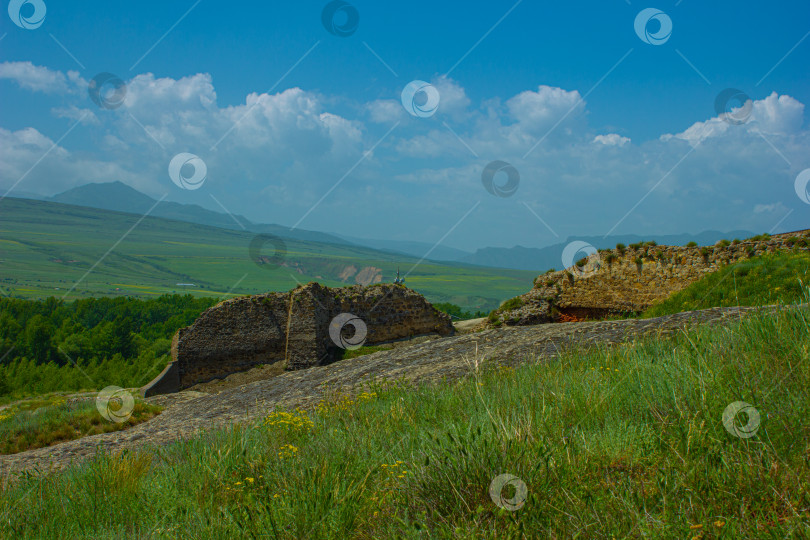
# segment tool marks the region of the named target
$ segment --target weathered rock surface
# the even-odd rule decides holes
[[[370,287],[355,286],[340,288],[327,288],[315,282],[284,293],[270,293],[226,300],[207,310],[190,326],[179,330],[172,342],[172,362],[162,374],[142,390],[142,395],[148,396],[180,390],[233,373],[245,371],[256,365],[284,361],[286,369],[293,370],[328,364],[338,358],[341,348],[330,335],[330,325],[335,317],[343,313],[352,314],[364,324],[367,330],[365,344],[376,344],[426,334],[451,335],[454,330],[449,316],[435,309],[418,293],[401,285],[383,284]],[[343,334],[349,339],[359,329],[351,322],[343,326]]]
[[[159,455],[158,448],[162,445],[213,428],[261,418],[277,408],[314,407],[324,396],[325,387],[341,389],[346,393],[359,392],[362,385],[373,380],[401,380],[418,384],[457,379],[472,373],[474,360],[481,364],[492,362],[510,366],[546,360],[555,356],[562,347],[618,343],[645,334],[668,334],[694,323],[716,324],[736,320],[755,309],[734,307],[709,309],[656,318],[497,328],[443,338],[432,338],[410,346],[399,346],[389,350],[304,370],[292,371],[213,394],[188,391],[146,399],[151,402],[167,407],[159,416],[125,431],[96,435],[45,448],[0,457],[0,483],[13,479],[22,471],[48,472],[88,459],[98,452],[148,447]]]
[[[810,238],[810,229],[725,245],[720,243],[710,247],[689,247],[644,245],[634,248],[603,250],[590,256],[582,267],[574,266],[567,269],[538,276],[533,289],[506,304],[489,323],[497,325],[528,325],[541,323],[602,318],[607,316],[639,313],[724,265],[752,257],[783,250],[806,249]]]

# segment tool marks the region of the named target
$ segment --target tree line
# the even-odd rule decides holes
[[[0,300],[0,397],[19,397],[54,391],[98,390],[109,385],[132,387],[143,385],[160,372],[167,362],[172,337],[179,328],[189,325],[206,309],[218,302],[217,298],[203,298],[174,294],[146,300],[126,297],[83,299],[67,302],[53,297],[39,301],[4,298]]]

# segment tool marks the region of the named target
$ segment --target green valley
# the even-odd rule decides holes
[[[251,257],[250,246],[257,233],[224,229],[185,222],[34,200],[7,198],[0,202],[0,290],[4,296],[35,299],[53,296],[67,300],[100,296],[128,296],[146,298],[173,293],[226,298],[230,296],[287,290],[310,281],[317,281],[328,286],[354,285],[359,279],[392,281],[398,269],[407,277],[407,285],[433,302],[449,302],[471,311],[494,309],[503,300],[529,288],[536,273],[531,271],[498,269],[453,263],[439,263],[406,255],[362,247],[283,238],[286,254],[275,264],[279,255],[271,243],[257,256]]]

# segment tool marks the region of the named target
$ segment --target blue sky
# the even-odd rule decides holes
[[[526,0],[518,3],[414,2],[396,6],[374,2],[351,2],[360,19],[355,32],[346,38],[330,34],[321,22],[326,2],[274,3],[248,1],[231,7],[210,1],[116,3],[87,1],[80,4],[42,0],[48,9],[41,27],[21,29],[6,15],[0,24],[0,192],[52,194],[83,183],[120,180],[157,198],[195,203],[262,221],[358,236],[436,242],[467,249],[488,246],[543,246],[572,236],[617,233],[657,234],[743,228],[758,231],[806,228],[810,207],[795,195],[794,178],[810,164],[805,104],[810,103],[810,6],[805,2],[657,2],[620,1],[552,3]],[[101,109],[88,98],[87,83],[101,72],[113,73],[127,85],[126,99],[119,108]],[[206,164],[207,176],[199,190],[181,189],[169,178],[168,165],[177,153],[194,153]],[[405,112],[400,93],[412,79],[429,82],[441,97],[436,112],[421,119]],[[495,159],[510,163],[521,177],[513,196],[495,197],[482,186],[481,173]],[[661,45],[646,44],[634,31],[635,16],[653,6],[672,21],[672,35]],[[726,88],[740,88],[752,101],[739,126],[719,119],[714,98]],[[655,35],[658,23],[652,20],[645,28]],[[22,6],[24,17],[35,11],[31,4]]]

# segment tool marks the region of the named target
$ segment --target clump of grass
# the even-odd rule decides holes
[[[777,314],[754,316],[725,328],[697,328],[667,338],[653,337],[611,348],[564,349],[555,360],[512,368],[469,357],[469,378],[458,382],[418,387],[405,384],[367,388],[365,397],[329,392],[313,411],[290,411],[302,428],[270,421],[207,432],[153,451],[101,455],[87,464],[45,477],[27,476],[0,488],[0,537],[115,537],[123,531],[130,537],[408,538],[533,537],[539,531],[550,537],[599,537],[606,531],[618,537],[692,538],[701,529],[709,538],[800,538],[810,525],[807,452],[806,423],[810,410],[807,389],[810,379],[810,323],[807,309],[790,309]],[[510,472],[526,485],[527,495],[523,508],[511,513],[495,505],[488,494],[494,477]],[[750,439],[735,436],[746,421],[743,415],[724,423],[724,410],[740,400],[757,409],[761,418]],[[501,494],[508,498],[516,493],[510,488]]]
[[[44,401],[37,400],[26,402],[20,407],[13,407],[0,411],[0,454],[11,454],[33,449],[45,447],[82,437],[126,429],[156,416],[162,408],[136,400],[133,411],[124,422],[117,423],[103,418],[97,409],[94,398],[68,404],[63,397]],[[111,400],[110,406],[113,410],[117,405]]]
[[[502,312],[508,311],[512,310],[517,309],[523,306],[525,302],[522,297],[518,296],[505,301],[501,305],[497,311]]]
[[[697,247],[698,244],[694,241],[691,241],[686,244],[686,247]]]
[[[763,233],[763,234],[753,236],[747,239],[749,241],[762,241],[767,240],[771,238],[771,235],[767,233]]]
[[[808,243],[806,239],[794,236],[788,238],[785,242],[788,246],[793,247],[807,247]]]

